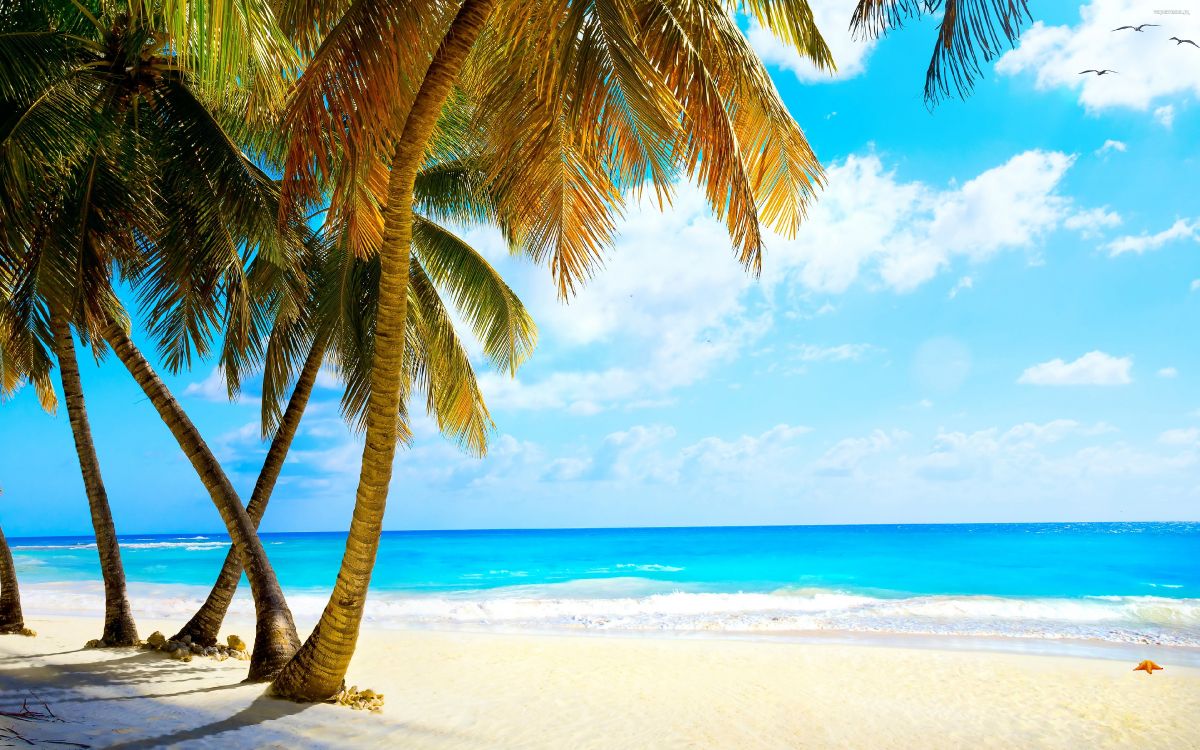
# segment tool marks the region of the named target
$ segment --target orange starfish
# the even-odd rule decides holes
[[[1163,668],[1151,660],[1144,660],[1137,665],[1132,671],[1144,671],[1148,674],[1152,674],[1156,670],[1162,670]]]

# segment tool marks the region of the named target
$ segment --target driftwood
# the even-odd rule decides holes
[[[0,727],[0,746],[6,747],[35,746],[53,745],[86,750],[92,746],[86,744],[68,741],[31,738],[25,736],[12,726]],[[20,711],[0,711],[0,717],[25,722],[65,722],[65,720],[56,715],[45,701],[39,699],[34,694],[35,706],[41,705],[41,709],[31,707],[28,698],[24,699]]]

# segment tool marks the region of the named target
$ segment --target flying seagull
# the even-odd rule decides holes
[[[1094,73],[1099,76],[1102,76],[1109,73],[1118,73],[1118,71],[1108,69],[1100,70],[1090,69],[1086,69],[1088,70],[1080,71],[1080,75],[1088,73]]]
[[[1138,32],[1142,32],[1144,28],[1149,27],[1156,27],[1160,25],[1158,24],[1145,23],[1136,26],[1128,25],[1120,27],[1113,29],[1114,33],[1116,31],[1129,29]]]
[[[1200,46],[1194,41],[1190,39],[1182,39],[1173,36],[1168,39],[1176,41],[1177,45],[1190,44],[1195,47],[1200,48]]]

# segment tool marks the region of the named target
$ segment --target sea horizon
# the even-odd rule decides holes
[[[384,531],[367,609],[366,622],[382,626],[472,628],[513,631],[652,632],[704,632],[759,635],[839,632],[1082,640],[1200,648],[1200,564],[1190,552],[1200,547],[1200,522],[1066,522],[1060,523],[890,524]],[[214,533],[125,535],[119,538],[134,607],[154,617],[185,620],[204,598],[229,548],[228,536]],[[103,606],[94,542],[83,536],[12,537],[11,544],[31,612],[53,615]],[[260,535],[298,618],[316,617],[323,608],[346,534],[342,532],[266,532]],[[233,604],[233,615],[253,613],[244,584]]]

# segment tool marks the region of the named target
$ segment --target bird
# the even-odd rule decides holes
[[[1083,71],[1080,71],[1080,75],[1088,73],[1094,73],[1099,76],[1102,76],[1109,73],[1118,73],[1118,71],[1108,69],[1100,70],[1092,69],[1088,69]]]
[[[1169,38],[1177,43],[1177,46],[1184,44],[1190,44],[1195,47],[1200,48],[1200,46],[1194,41],[1190,39],[1182,39],[1174,36]]]
[[[1111,31],[1116,31],[1129,29],[1133,30],[1137,32],[1142,32],[1145,27],[1153,26],[1156,27],[1160,25],[1158,24],[1145,23],[1136,26],[1128,25],[1116,28]]]
[[[1134,667],[1132,671],[1144,671],[1149,675],[1153,673],[1153,671],[1164,669],[1151,660],[1144,660]]]

